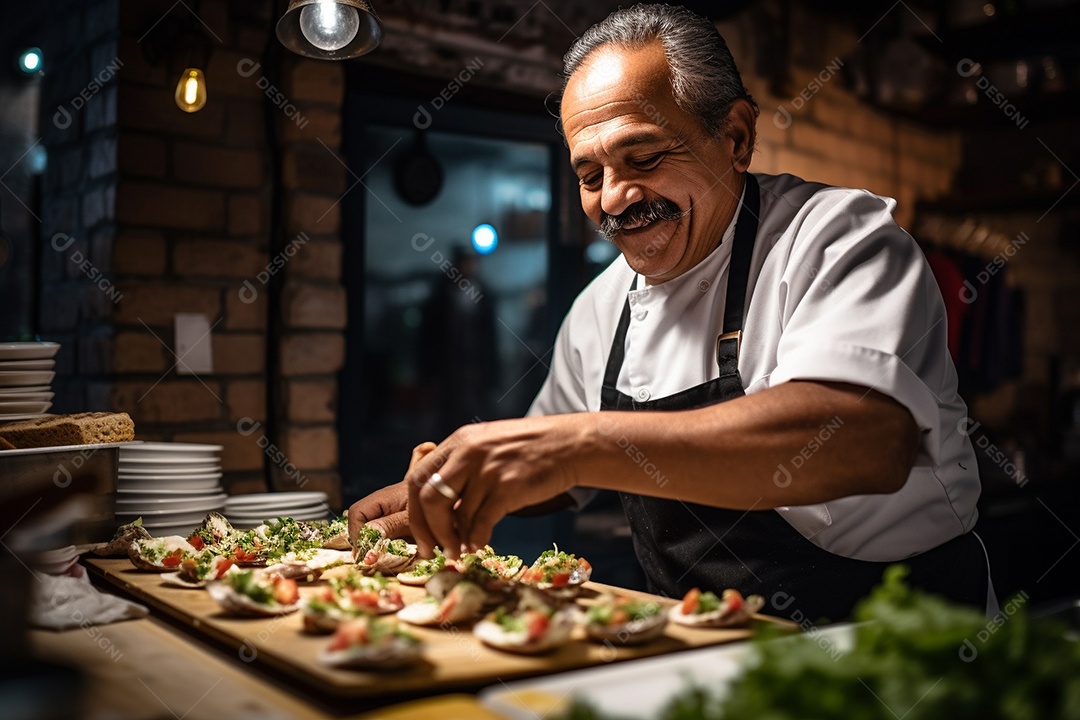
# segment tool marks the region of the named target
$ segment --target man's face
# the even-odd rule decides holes
[[[615,231],[610,237],[632,268],[653,284],[677,277],[704,259],[718,244],[737,207],[742,178],[733,168],[733,142],[716,138],[705,129],[698,118],[678,107],[672,92],[667,63],[659,41],[638,49],[627,49],[609,45],[597,49],[569,79],[561,104],[562,123],[575,173],[579,177],[582,206],[588,216],[602,228]]]

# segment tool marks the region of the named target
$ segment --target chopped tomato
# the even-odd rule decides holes
[[[626,610],[621,608],[617,608],[612,612],[611,619],[611,624],[623,624],[629,622],[630,616]]]
[[[522,581],[528,583],[540,583],[543,579],[543,570],[536,568],[531,568],[526,570],[522,577]]]
[[[739,591],[734,589],[725,589],[722,594],[722,602],[726,607],[727,611],[732,613],[737,611],[743,606],[744,602],[743,597]]]
[[[365,618],[361,618],[356,620],[340,625],[333,637],[328,647],[330,651],[343,650],[354,645],[363,645],[368,643],[368,625]]]
[[[233,559],[238,563],[250,563],[258,561],[259,557],[256,552],[248,551],[242,548],[236,547],[233,552]]]
[[[291,605],[297,602],[299,596],[297,584],[295,580],[278,576],[274,576],[273,581],[273,595],[275,600],[282,605]]]
[[[529,641],[533,641],[542,637],[547,631],[550,624],[550,620],[546,614],[538,611],[530,611],[527,615],[526,619],[527,637]]]
[[[182,561],[181,552],[183,551],[177,550],[162,558],[162,565],[165,567],[172,568],[179,567]]]
[[[571,574],[566,572],[554,573],[551,580],[552,587],[563,587],[568,586]]]
[[[333,589],[329,587],[325,587],[319,595],[319,599],[326,602],[331,603],[335,602],[336,600]]]
[[[390,604],[397,605],[403,605],[403,600],[401,594],[396,590],[390,590],[385,593],[384,597]]]
[[[687,615],[692,614],[696,609],[698,605],[701,592],[698,588],[693,588],[685,595],[682,601],[681,608],[682,614]]]
[[[188,543],[192,545],[196,550],[203,550],[205,547],[205,543],[201,536],[194,534],[188,539]]]
[[[233,560],[226,558],[220,558],[217,563],[217,568],[215,576],[215,579],[220,579],[232,568],[234,564]]]
[[[355,605],[364,606],[372,608],[377,608],[379,603],[379,592],[372,590],[356,590],[351,593],[350,598],[351,602]]]

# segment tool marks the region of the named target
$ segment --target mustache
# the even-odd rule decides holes
[[[659,199],[650,201],[640,201],[632,205],[619,215],[611,215],[605,214],[598,230],[606,239],[611,240],[628,225],[635,226],[642,226],[660,220],[678,220],[685,216],[689,211],[683,211],[672,201],[665,199]]]

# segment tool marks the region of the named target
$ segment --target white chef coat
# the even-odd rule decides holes
[[[843,556],[870,561],[896,561],[929,550],[973,528],[980,485],[973,446],[964,432],[967,409],[957,392],[957,376],[947,349],[945,310],[939,289],[919,247],[891,218],[896,201],[867,192],[806,182],[793,176],[756,174],[761,190],[760,218],[750,274],[739,365],[741,380],[748,395],[794,379],[845,382],[872,388],[895,399],[909,410],[922,434],[916,463],[903,487],[895,493],[851,496],[820,504],[776,509],[797,531],[822,548]],[[662,284],[646,286],[641,277],[630,291],[635,274],[621,255],[580,293],[558,333],[549,374],[528,414],[542,415],[599,410],[602,381],[610,346],[627,296],[632,309],[618,390],[640,401],[665,397],[718,377],[714,345],[723,323],[724,301],[735,220],[716,249],[696,267]],[[777,459],[797,482],[799,457]],[[818,438],[825,443],[830,430],[824,427]],[[831,432],[845,431],[834,422]]]

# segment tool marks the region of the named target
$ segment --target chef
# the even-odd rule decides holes
[[[371,520],[393,535],[413,535],[423,553],[483,545],[498,520],[510,512],[587,497],[589,487],[620,492],[638,556],[652,591],[679,598],[691,587],[763,594],[776,614],[843,619],[879,580],[887,563],[904,561],[912,585],[994,611],[986,551],[973,531],[981,482],[947,346],[943,301],[918,246],[893,222],[894,201],[870,193],[750,172],[758,110],[713,24],[680,7],[640,5],[614,13],[580,37],[567,54],[560,116],[584,210],[622,254],[579,295],[558,333],[548,377],[526,418],[468,425],[440,443],[419,446],[405,479],[358,502],[349,511],[352,530]]]

